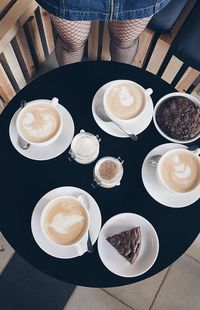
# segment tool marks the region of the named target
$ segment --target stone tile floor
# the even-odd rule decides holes
[[[114,288],[100,289],[81,287],[77,287],[70,298],[64,309],[65,310],[151,310],[200,310],[200,234],[184,255],[177,260],[173,265],[156,275],[146,280],[132,285]],[[14,251],[0,232],[0,273],[1,273],[13,255]],[[38,76],[58,66],[54,54],[52,54],[40,70],[37,76]]]
[[[200,310],[200,234],[185,254],[176,261],[173,265],[156,275],[148,279],[135,284],[121,287],[103,289],[82,287],[77,286],[65,307],[64,310],[133,310]],[[12,248],[0,232],[0,274],[9,262],[14,252]]]

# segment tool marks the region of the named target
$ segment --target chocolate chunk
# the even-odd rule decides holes
[[[124,257],[132,264],[134,263],[139,253],[141,246],[141,234],[140,227],[137,227],[130,230],[121,232],[120,234],[116,234],[112,236],[107,238],[107,240],[118,252],[118,253]]]
[[[156,120],[159,126],[164,133],[170,137],[179,140],[185,141],[193,138],[197,136],[200,132],[200,107],[194,104],[194,102],[187,98],[182,96],[176,96],[168,99],[161,104],[157,111],[156,116]]]

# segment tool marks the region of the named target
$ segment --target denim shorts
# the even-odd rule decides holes
[[[166,6],[171,0],[36,0],[42,7],[50,13],[61,18],[69,20],[100,20],[104,21],[115,20],[124,20],[139,19],[151,16],[158,12]]]

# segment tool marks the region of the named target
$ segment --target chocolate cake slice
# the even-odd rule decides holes
[[[107,238],[107,240],[118,252],[120,254],[124,257],[132,264],[134,263],[139,253],[141,246],[141,234],[140,227],[137,227],[130,230],[121,232],[120,234],[116,234],[112,236]]]

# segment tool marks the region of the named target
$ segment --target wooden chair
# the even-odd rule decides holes
[[[54,49],[54,37],[50,19],[48,13],[41,8],[34,0],[0,0],[0,97],[4,101],[0,105],[0,110],[11,100],[13,96],[33,78],[39,68]],[[167,23],[167,27],[164,23],[158,29],[159,19],[163,19],[162,15],[165,13],[169,15],[176,1],[172,0],[172,2],[162,11],[156,15],[149,26],[142,34],[139,39],[139,48],[133,64],[139,67],[143,67],[147,70],[155,74],[158,72],[162,62],[174,40],[174,39],[184,23],[189,13],[194,6],[197,0],[182,0],[178,2],[177,9],[172,18]],[[103,22],[93,21],[90,34],[88,39],[85,56],[90,60],[110,60],[108,24]],[[167,82],[171,83],[176,73],[184,62],[173,55],[168,67],[161,75]],[[194,68],[188,68],[187,76],[184,75],[177,86],[177,90],[187,90],[193,84],[198,85],[196,78],[198,75]],[[195,90],[198,94],[200,85]]]
[[[195,81],[198,80],[199,82],[200,74],[200,18],[199,20],[200,12],[200,2],[198,1],[192,10],[190,14],[179,32],[175,38],[168,51],[166,56],[163,61],[157,73],[160,77],[164,78],[168,70],[168,82],[178,90],[190,93],[195,90]],[[178,60],[178,66],[173,66],[175,56]]]
[[[51,24],[49,16],[35,1],[23,0],[19,0],[15,1],[11,0],[1,0],[0,3],[0,96],[4,102],[9,102],[18,90],[24,87],[29,80],[33,77],[37,69],[54,49],[54,42]]]

